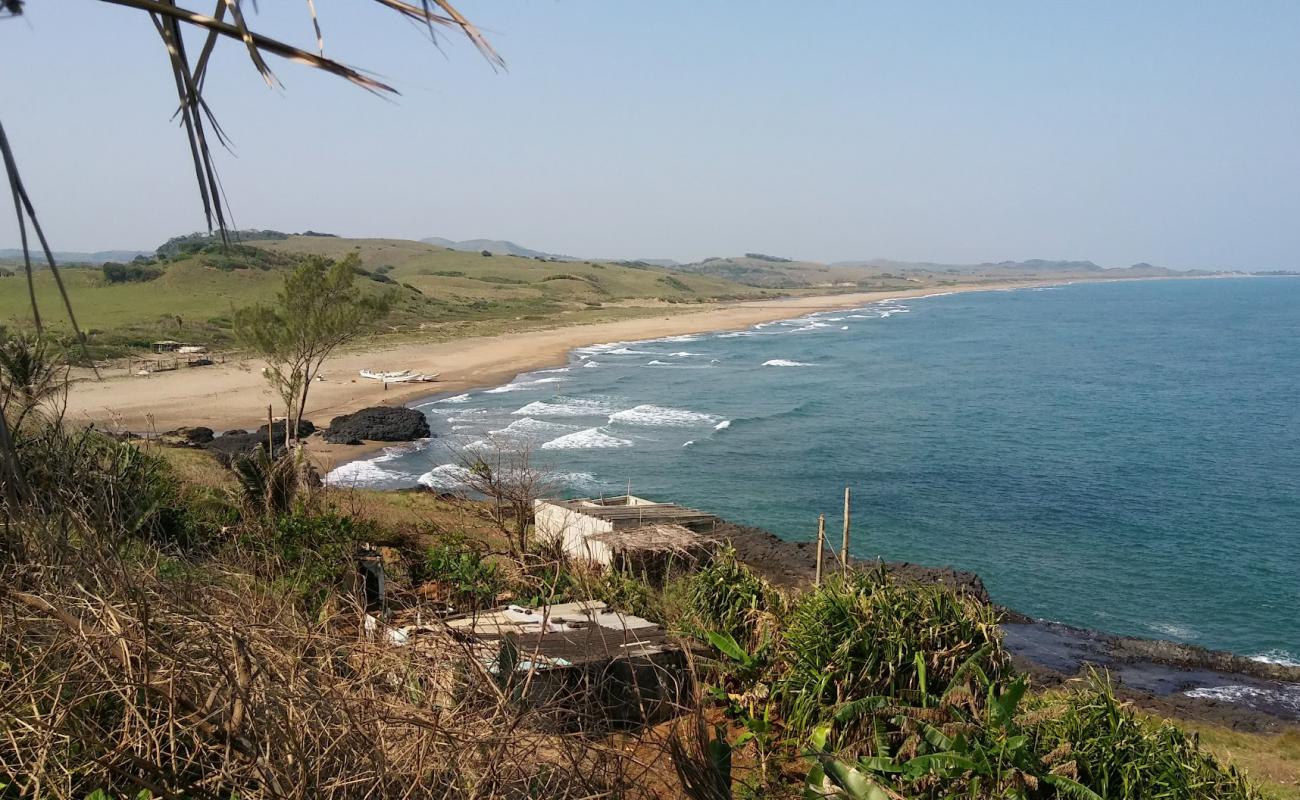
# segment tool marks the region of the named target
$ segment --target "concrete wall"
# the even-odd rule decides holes
[[[604,543],[589,541],[587,537],[593,534],[613,531],[613,526],[611,522],[586,515],[574,510],[538,499],[534,504],[535,524],[535,535],[542,540],[559,540],[568,554],[575,559],[587,560],[603,565],[608,565],[612,558],[612,551]]]

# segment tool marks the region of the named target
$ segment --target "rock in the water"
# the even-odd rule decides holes
[[[352,414],[335,417],[323,435],[327,442],[339,444],[357,444],[364,440],[395,442],[416,440],[429,437],[431,433],[427,420],[421,412],[409,408],[380,406],[363,409]]]

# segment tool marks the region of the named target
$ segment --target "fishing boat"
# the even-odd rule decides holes
[[[423,373],[413,373],[409,370],[393,371],[388,372],[369,370],[360,370],[361,377],[385,383],[402,383],[431,382],[437,379],[440,373],[427,374]]]

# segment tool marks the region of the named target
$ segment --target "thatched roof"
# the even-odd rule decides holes
[[[715,547],[719,541],[707,535],[695,532],[679,524],[662,523],[645,525],[639,527],[592,534],[586,538],[590,540],[603,543],[617,551],[634,551],[688,554]]]

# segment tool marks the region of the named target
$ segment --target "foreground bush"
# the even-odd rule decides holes
[[[1220,765],[1214,757],[1200,750],[1197,740],[1169,722],[1154,724],[1140,719],[1132,710],[1119,703],[1108,681],[1094,675],[1086,687],[1071,692],[1064,702],[1045,705],[1034,714],[1033,733],[1038,750],[1061,760],[1072,761],[1079,780],[1105,798],[1177,798],[1189,800],[1248,800],[1259,796],[1233,767]]]
[[[874,699],[888,699],[887,705],[926,706],[938,699],[975,706],[983,697],[983,687],[1004,677],[1010,668],[1002,648],[992,610],[976,601],[940,588],[899,585],[878,572],[832,577],[828,583],[803,595],[789,612],[783,634],[782,654],[787,668],[780,682],[782,709],[790,726],[804,734],[820,723],[838,717],[844,727],[851,727],[856,711],[872,707]]]
[[[783,600],[777,591],[738,561],[734,549],[725,549],[690,579],[686,625],[694,635],[707,640],[709,633],[721,633],[734,639],[743,646],[752,646],[762,637],[764,625],[783,610]]]

